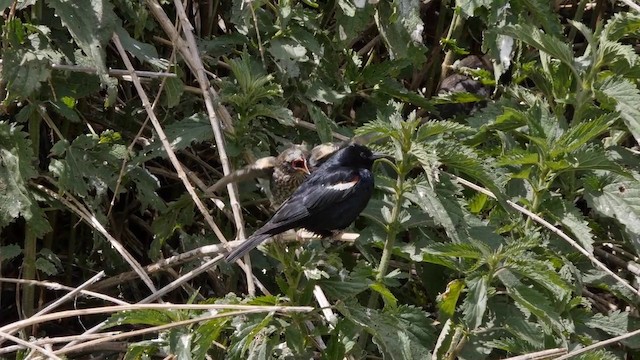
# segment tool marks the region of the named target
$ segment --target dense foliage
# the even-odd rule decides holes
[[[67,0],[0,0],[2,20],[0,151],[0,356],[24,356],[33,350],[50,356],[78,357],[88,353],[135,359],[173,354],[179,358],[460,359],[496,359],[530,353],[532,359],[564,354],[583,359],[620,359],[640,357],[638,331],[640,228],[640,98],[639,13],[630,1],[464,0],[197,1]],[[269,217],[266,180],[243,181],[212,194],[208,188],[229,172],[298,143],[316,144],[355,137],[396,160],[376,162],[376,194],[350,231],[360,234],[356,241],[324,240],[275,241],[253,252],[246,268],[220,261],[223,247],[213,245],[247,236]],[[76,309],[92,309],[83,314],[62,312]]]

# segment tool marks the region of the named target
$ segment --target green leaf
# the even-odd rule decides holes
[[[104,327],[107,328],[124,325],[148,325],[155,326],[168,324],[180,320],[174,311],[166,310],[145,309],[143,310],[132,310],[122,311],[114,314],[108,318]]]
[[[35,262],[36,269],[39,271],[43,272],[49,276],[53,276],[58,274],[58,271],[53,263],[44,258],[38,257]]]
[[[533,25],[523,23],[521,24],[507,25],[496,30],[500,34],[512,36],[516,39],[524,42],[529,45],[558,59],[575,71],[573,51],[567,43],[559,38],[550,34],[546,34]]]
[[[169,61],[165,59],[159,58],[157,51],[153,45],[133,39],[123,27],[118,25],[115,30],[125,50],[132,54],[139,60],[143,62],[146,62],[160,69],[164,70],[168,69]],[[178,78],[168,78],[165,80],[176,79]]]
[[[374,291],[380,294],[386,306],[395,307],[393,308],[397,307],[397,300],[395,296],[393,294],[384,284],[377,282],[369,285],[369,288]]]
[[[613,76],[608,78],[598,85],[596,89],[596,95],[601,94],[615,102],[615,110],[619,112],[627,127],[636,140],[640,142],[640,111],[637,106],[640,101],[640,92],[636,86],[628,80],[617,76]]]
[[[178,106],[180,103],[181,98],[184,92],[185,85],[180,78],[176,77],[170,77],[165,79],[165,94],[167,103],[167,107],[172,108]]]
[[[50,58],[42,53],[25,49],[11,49],[3,51],[2,80],[6,81],[7,88],[13,97],[27,98],[33,95],[36,91],[40,89],[41,82],[46,81],[51,76],[50,63]]]
[[[4,261],[9,260],[18,256],[22,254],[22,250],[19,245],[15,244],[12,244],[4,246],[0,246],[0,264]]]
[[[321,143],[329,142],[333,140],[332,131],[332,127],[336,126],[335,124],[320,108],[309,102],[307,102],[307,107],[309,111],[310,116],[316,126],[318,135]]]
[[[590,207],[600,214],[615,219],[624,226],[626,231],[630,236],[636,251],[640,251],[640,182],[635,179],[627,179],[620,177],[615,177],[613,181],[607,185],[601,188],[594,188],[592,184],[588,182],[585,188],[585,197]]]
[[[494,6],[498,7],[502,5],[491,0],[456,0],[456,7],[458,7],[466,17],[473,17],[477,8],[483,7],[488,9]]]
[[[559,336],[565,331],[565,327],[562,322],[560,314],[552,307],[548,298],[534,288],[526,286],[519,281],[509,270],[504,269],[496,274],[506,287],[509,295],[513,299],[523,312],[529,312],[535,316],[553,329],[555,333]]]
[[[168,140],[171,146],[174,151],[184,149],[194,143],[202,142],[213,138],[213,132],[207,116],[203,113],[196,113],[188,117],[166,126],[164,130]],[[165,157],[167,156],[162,144],[156,136],[154,141],[144,149],[144,159],[148,159],[160,156]],[[141,161],[141,158],[136,161]]]
[[[335,306],[346,318],[360,326],[371,335],[384,359],[423,359],[430,354],[429,350],[433,341],[433,330],[430,325],[431,321],[425,312],[413,307],[402,306],[392,310],[386,311],[365,308],[356,303],[339,303]]]
[[[600,135],[610,130],[611,125],[613,124],[618,117],[616,114],[609,114],[611,113],[597,117],[596,119],[584,122],[581,122],[567,130],[564,134],[562,134],[554,144],[551,151],[551,156],[555,157],[557,154],[566,153],[570,153],[578,149]]]
[[[114,190],[119,173],[122,159],[118,152],[119,145],[105,144],[99,144],[98,136],[83,135],[78,137],[70,144],[65,140],[61,140],[53,146],[52,153],[59,158],[52,160],[49,166],[49,170],[58,180],[60,188],[84,198],[88,197],[90,191],[95,190],[97,196],[105,196],[108,189]]]
[[[92,65],[98,70],[98,73],[104,83],[108,76],[107,73],[105,54],[106,45],[110,40],[118,22],[118,18],[113,11],[113,7],[110,1],[102,0],[83,0],[79,1],[71,0],[51,0],[46,3],[55,10],[56,14],[61,20],[64,26],[71,34],[78,45],[82,50],[91,60]]]
[[[34,197],[32,190],[28,186],[28,182],[38,175],[33,163],[34,157],[31,141],[27,140],[27,134],[21,131],[22,127],[0,121],[0,203],[4,204],[0,208],[0,228],[4,227],[19,217],[23,217],[29,226],[27,228],[32,234],[39,238],[51,230],[48,220]]]
[[[633,12],[615,12],[605,25],[602,34],[602,38],[613,41],[617,41],[628,36],[637,36],[640,32],[640,16]]]
[[[443,316],[448,319],[453,317],[459,297],[465,287],[464,281],[457,279],[448,283],[447,286],[446,291],[442,294],[438,296],[438,302],[437,304],[440,311]]]
[[[468,290],[467,295],[463,303],[463,312],[465,321],[471,329],[477,329],[482,323],[483,318],[487,309],[488,291],[489,281],[488,274],[480,277],[476,277],[471,279],[466,279],[466,285]]]
[[[551,216],[569,230],[576,238],[582,247],[590,253],[593,253],[593,246],[594,238],[590,227],[584,217],[578,210],[576,207],[569,203],[556,198],[550,201],[546,201],[543,203],[543,207],[550,212]]]

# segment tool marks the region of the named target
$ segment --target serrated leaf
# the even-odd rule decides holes
[[[49,169],[58,180],[60,188],[84,198],[88,196],[90,191],[95,190],[97,196],[105,195],[108,189],[114,190],[119,173],[122,159],[117,157],[112,151],[118,145],[100,144],[97,136],[87,135],[78,136],[70,145],[66,140],[60,140],[54,147],[51,152],[60,159],[53,159],[50,164]]]
[[[551,216],[569,230],[576,238],[582,247],[590,253],[593,253],[593,245],[594,239],[591,229],[588,224],[583,215],[579,213],[578,209],[574,206],[564,201],[558,199],[543,203],[543,207],[550,212]]]
[[[177,77],[170,77],[165,79],[165,93],[167,101],[167,107],[171,108],[175,107],[180,104],[181,96],[183,95],[185,86],[181,79]]]
[[[213,138],[213,132],[209,121],[205,114],[201,113],[195,113],[195,114],[169,125],[164,128],[166,135],[174,151],[183,149],[194,143],[198,143]],[[155,141],[144,149],[145,159],[147,159],[159,156],[166,157],[166,153],[162,144],[156,137]]]
[[[343,304],[338,302],[336,308],[348,319],[356,323],[372,335],[373,339],[384,359],[423,359],[430,353],[429,349],[434,339],[433,332],[427,314],[416,308],[404,306],[388,311],[382,311],[364,308],[356,303]]]
[[[631,239],[636,251],[640,251],[640,183],[634,179],[626,179],[618,177],[609,184],[601,188],[594,188],[589,182],[585,188],[585,198],[590,206],[597,212],[608,217],[614,218],[624,226]]]
[[[628,80],[617,76],[612,76],[605,80],[598,86],[597,91],[602,93],[615,101],[615,107],[624,121],[628,129],[635,139],[640,142],[640,111],[637,106],[640,101],[640,92],[636,86]]]
[[[50,63],[50,58],[39,52],[22,49],[7,49],[3,54],[2,78],[7,84],[7,88],[13,97],[27,98],[34,94],[40,88],[41,82],[45,81],[51,76]]]
[[[58,272],[55,265],[51,262],[43,258],[39,257],[40,258],[37,258],[35,262],[35,266],[37,270],[43,272],[49,276],[53,276],[57,274]]]
[[[332,132],[332,128],[335,124],[320,108],[309,102],[305,102],[309,111],[310,116],[316,126],[318,135],[322,143],[329,142],[333,139]]]
[[[437,135],[441,134],[456,133],[470,133],[474,130],[469,127],[456,122],[450,121],[445,121],[429,120],[420,126],[416,139],[416,141],[424,141],[428,138]]]
[[[0,203],[4,204],[0,208],[0,228],[4,227],[19,217],[23,217],[28,223],[27,230],[37,237],[41,237],[52,229],[46,217],[33,196],[32,190],[27,187],[28,181],[38,175],[33,163],[34,156],[31,143],[27,138],[27,134],[21,131],[22,127],[0,121]]]
[[[459,7],[463,14],[467,17],[473,17],[475,13],[476,9],[481,8],[479,7],[484,7],[488,9],[493,6],[497,6],[499,5],[494,5],[494,1],[490,0],[456,0],[456,7]]]
[[[376,282],[369,285],[369,288],[374,291],[380,294],[386,306],[397,307],[397,300],[395,296],[393,294],[384,284],[377,282]]]
[[[557,335],[561,334],[565,331],[565,327],[562,322],[560,314],[552,307],[548,298],[534,288],[528,287],[523,284],[515,277],[511,271],[504,269],[496,274],[506,287],[510,297],[513,298],[518,306],[534,315],[539,319],[552,328]]]
[[[18,256],[22,253],[22,249],[16,244],[11,244],[4,246],[0,246],[0,263],[4,261],[9,260]]]
[[[609,40],[616,41],[626,36],[632,36],[640,33],[640,16],[633,12],[615,12],[605,25],[602,33],[602,37]]]
[[[571,153],[595,138],[609,130],[614,121],[619,117],[615,114],[606,114],[595,118],[597,119],[579,123],[573,126],[558,138],[551,150],[551,156],[556,156],[561,153]]]
[[[575,70],[574,63],[574,57],[573,52],[567,43],[552,35],[546,34],[533,25],[522,23],[524,24],[507,25],[496,30],[498,33],[511,36],[523,42],[560,60],[571,68]]]
[[[97,69],[101,79],[105,82],[107,75],[107,71],[105,55],[106,45],[110,40],[118,22],[118,17],[114,14],[111,2],[104,0],[84,0],[80,1],[72,0],[50,0],[47,4],[53,8],[56,14],[61,20],[65,27],[71,34],[76,42],[83,51],[91,60],[93,66]]]
[[[477,329],[481,324],[487,308],[488,293],[489,279],[487,275],[466,280],[467,295],[463,303],[463,312],[465,321],[471,329]]]
[[[125,29],[121,26],[116,26],[115,30],[125,50],[129,52],[139,60],[150,64],[160,69],[165,70],[169,67],[169,61],[159,57],[156,49],[153,45],[133,39]],[[176,79],[178,78],[168,78],[165,80]]]

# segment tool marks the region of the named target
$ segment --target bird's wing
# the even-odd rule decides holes
[[[348,197],[352,194],[360,180],[359,172],[352,169],[338,168],[329,172],[314,174],[295,191],[280,207],[269,222],[269,226],[265,226],[264,232],[277,231],[301,220],[315,213],[330,207]]]

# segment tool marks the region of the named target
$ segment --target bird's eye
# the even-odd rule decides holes
[[[364,151],[360,153],[360,157],[363,158],[367,158],[367,156],[366,151],[365,153]]]

